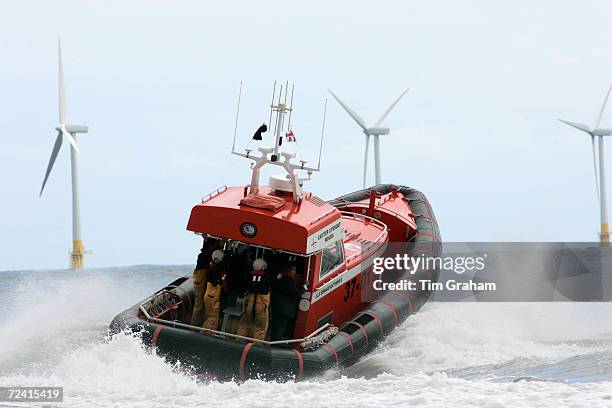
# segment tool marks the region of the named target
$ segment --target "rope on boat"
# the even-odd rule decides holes
[[[333,337],[337,334],[339,330],[338,327],[331,326],[325,330],[317,335],[309,338],[300,344],[301,349],[305,351],[314,350],[318,348],[329,341]]]

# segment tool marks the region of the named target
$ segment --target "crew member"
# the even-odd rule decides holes
[[[248,244],[240,244],[235,247],[232,247],[231,260],[228,264],[228,269],[227,278],[229,291],[230,293],[234,292],[235,297],[244,294],[246,287],[246,280],[251,278],[245,275],[245,271],[249,270],[253,262],[253,258],[250,253]],[[230,301],[229,304],[233,305],[234,301]]]
[[[211,253],[211,249],[213,248],[212,242],[205,239],[202,247],[197,259],[197,263],[193,273],[193,280],[195,296],[194,308],[192,313],[191,324],[195,326],[201,326],[204,319],[204,299],[209,261]]]
[[[251,272],[247,281],[247,293],[245,301],[245,309],[240,319],[237,334],[241,336],[252,337],[260,340],[264,340],[266,335],[269,320],[270,290],[270,283],[267,271],[267,264],[265,260],[261,258],[257,258],[253,263]]]
[[[204,297],[205,309],[205,316],[204,323],[202,327],[206,329],[217,330],[219,325],[220,305],[223,286],[223,281],[225,280],[226,266],[224,261],[225,255],[224,251],[216,248],[212,253],[208,271],[206,290]]]
[[[287,331],[291,331],[297,315],[297,309],[300,296],[304,289],[298,286],[296,282],[296,273],[297,269],[295,265],[290,264],[280,270],[273,284],[272,309],[273,322],[271,330],[271,340],[280,340],[287,335],[291,336]]]

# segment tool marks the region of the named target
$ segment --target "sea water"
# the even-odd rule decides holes
[[[78,271],[0,271],[0,386],[63,386],[65,402],[47,405],[62,407],[167,407],[238,406],[263,407],[306,406],[310,407],[399,406],[444,407],[454,406],[501,407],[612,407],[612,303],[429,303],[397,329],[376,349],[349,368],[329,371],[316,378],[296,383],[280,383],[252,380],[241,383],[229,382],[223,383],[202,379],[180,364],[169,364],[153,351],[145,349],[136,335],[122,334],[108,339],[107,326],[115,315],[180,276],[190,273],[189,266],[138,266]],[[0,406],[44,406],[40,404],[0,403]]]

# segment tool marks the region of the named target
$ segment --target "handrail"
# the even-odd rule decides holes
[[[332,213],[336,210],[337,210],[336,207],[333,207],[333,208],[318,216],[309,223],[309,226],[315,223],[324,218]]]
[[[225,185],[221,187],[206,195],[201,199],[201,203],[204,203],[217,196],[221,194],[227,190],[227,185]]]
[[[390,213],[397,218],[400,218],[405,220],[406,221],[411,222],[415,222],[409,218],[411,217],[408,217],[392,209],[387,207],[385,207],[379,204],[376,204],[374,208],[376,211],[376,209],[383,210],[386,212]],[[346,201],[341,205],[336,206],[336,208],[340,209],[342,208],[351,206],[353,204],[359,204],[365,206],[363,207],[367,207],[367,203],[354,202],[350,202]],[[343,212],[348,212],[346,211],[340,211]]]
[[[178,322],[171,321],[151,316],[143,305],[151,301],[154,297],[150,297],[138,305],[140,310],[148,320],[159,324],[199,331],[204,333],[208,333],[220,337],[228,337],[271,346],[281,344],[287,344],[300,343],[320,333],[330,326],[330,323],[327,323],[322,326],[303,338],[297,339],[281,340],[271,341],[261,340],[253,338],[206,328],[194,326]]]
[[[345,211],[341,211],[341,215],[344,217],[350,217],[357,220],[361,219],[370,221],[377,226],[381,228],[381,232],[368,246],[362,247],[362,250],[351,255],[345,258],[345,262],[348,262],[358,256],[370,249],[379,242],[379,241],[384,235],[388,229],[387,225],[376,219],[372,217],[367,216],[363,214]]]
[[[380,221],[375,218],[362,214],[349,211],[340,211],[341,215],[344,216],[353,218],[358,220],[361,219],[369,221],[374,223],[378,226],[384,229],[388,229],[387,228],[386,224]]]

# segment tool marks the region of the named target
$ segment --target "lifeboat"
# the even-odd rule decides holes
[[[400,252],[410,256],[439,255],[441,236],[431,207],[424,194],[412,188],[390,184],[377,185],[326,201],[303,189],[303,183],[320,168],[307,167],[304,160],[294,164],[295,154],[280,149],[282,116],[292,108],[279,103],[272,107],[277,113],[274,147],[233,153],[252,162],[251,182],[247,186],[223,187],[206,196],[192,208],[186,229],[201,236],[207,246],[212,243],[225,252],[232,266],[227,268],[228,284],[224,286],[217,328],[202,327],[201,322],[192,322],[196,295],[193,276],[183,276],[116,316],[109,327],[112,334],[128,330],[139,333],[144,343],[171,361],[178,361],[206,377],[227,380],[263,379],[270,380],[299,380],[320,374],[331,368],[349,366],[369,352],[395,328],[424,304],[431,294],[428,290],[394,291],[375,291],[372,283],[381,277],[373,268],[376,259]],[[266,272],[272,280],[281,275],[275,267],[290,260],[295,269],[293,280],[300,290],[291,304],[291,320],[283,323],[284,331],[278,332],[280,320],[274,312],[281,294],[271,285],[267,331],[264,337],[237,335],[237,327],[245,312],[245,288],[236,277],[243,276],[252,259],[264,259],[269,266]],[[438,269],[423,269],[418,271],[398,272],[386,279],[438,280]],[[260,169],[265,166],[275,166],[285,172],[282,176],[271,176],[268,185],[259,185]],[[300,172],[307,172],[308,178],[299,177]]]

